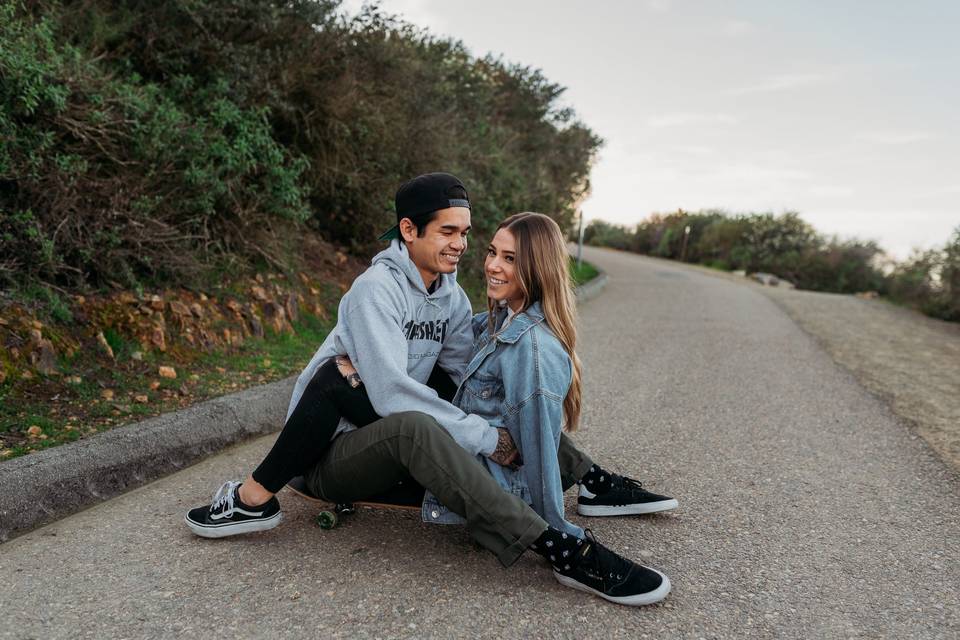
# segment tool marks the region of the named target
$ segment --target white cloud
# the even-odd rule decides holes
[[[845,197],[854,195],[855,191],[854,189],[850,187],[831,185],[814,185],[807,190],[810,195],[821,197]]]
[[[672,148],[678,152],[689,155],[700,157],[712,155],[716,153],[716,149],[712,147],[701,145],[677,145]]]
[[[673,0],[647,0],[645,4],[651,10],[658,13],[666,13],[672,8]]]
[[[790,182],[809,179],[811,175],[807,172],[795,169],[786,169],[745,163],[724,166],[711,171],[707,174],[711,180],[734,183],[738,182],[756,185],[764,183],[771,183]]]
[[[730,115],[719,113],[714,114],[692,113],[676,113],[650,117],[646,122],[647,126],[654,128],[662,128],[678,126],[695,125],[734,125],[738,123],[738,119]]]
[[[960,194],[960,185],[946,185],[948,186],[939,187],[932,189],[923,194],[925,196],[934,196],[947,195]],[[958,218],[960,218],[960,213],[958,213]]]
[[[893,145],[908,144],[929,139],[933,137],[931,133],[920,131],[874,131],[870,132],[864,132],[858,135],[857,139],[872,143],[886,145]]]
[[[732,19],[727,19],[720,26],[719,32],[723,35],[730,37],[737,37],[747,35],[756,31],[756,26],[752,23],[744,20]]]
[[[832,78],[833,74],[817,73],[806,73],[802,74],[786,74],[775,76],[764,82],[754,85],[732,89],[724,92],[729,95],[742,95],[756,93],[764,93],[784,91],[820,84]]]

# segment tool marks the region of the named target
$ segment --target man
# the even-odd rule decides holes
[[[454,275],[466,248],[470,224],[470,201],[462,183],[449,173],[424,174],[404,184],[396,194],[397,225],[381,237],[392,241],[341,300],[337,324],[297,380],[284,428],[269,455],[244,483],[226,482],[210,505],[191,510],[185,521],[198,536],[217,537],[272,528],[282,519],[275,494],[291,477],[309,472],[314,486],[326,497],[341,501],[364,498],[410,477],[435,494],[450,509],[466,518],[469,532],[508,566],[528,547],[549,558],[559,548],[580,562],[553,564],[559,581],[625,604],[644,604],[664,598],[670,587],[665,576],[618,556],[592,539],[574,539],[551,528],[521,500],[502,490],[473,457],[479,453],[504,466],[517,462],[517,450],[506,429],[495,429],[479,416],[465,414],[438,395],[437,389],[458,382],[470,359],[472,343],[470,303]],[[564,436],[559,455],[564,488],[581,482],[578,510],[587,516],[653,512],[676,507],[676,500],[644,491],[636,481],[603,471]],[[336,357],[349,356],[364,386],[350,387],[337,370]],[[609,581],[599,567],[611,569]]]

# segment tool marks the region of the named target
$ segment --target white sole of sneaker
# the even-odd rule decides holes
[[[671,584],[667,576],[654,569],[649,569],[662,576],[662,583],[658,588],[650,592],[629,596],[619,597],[609,596],[577,581],[554,571],[554,577],[565,586],[592,594],[615,603],[627,606],[642,606],[656,603],[666,598],[671,589]]]
[[[582,505],[578,504],[577,509],[578,514],[586,516],[608,516],[639,515],[660,512],[677,508],[679,502],[675,499],[654,502],[625,505]]]
[[[277,526],[282,520],[282,511],[269,518],[238,523],[227,523],[219,525],[204,525],[193,521],[185,516],[184,520],[193,533],[199,536],[207,538],[219,538],[248,533],[268,530]]]

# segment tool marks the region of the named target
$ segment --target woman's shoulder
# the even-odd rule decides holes
[[[555,353],[565,358],[569,358],[568,354],[560,341],[551,329],[545,320],[535,323],[528,333],[531,340],[536,340],[538,348],[548,353]]]
[[[527,372],[536,388],[557,397],[562,397],[569,386],[572,373],[572,360],[560,341],[544,322],[538,322],[527,330],[506,352],[504,356],[510,367]]]
[[[548,364],[556,364],[562,361],[569,360],[569,356],[562,344],[544,320],[537,320],[519,336],[513,345],[515,351],[532,353],[542,361],[548,361]]]

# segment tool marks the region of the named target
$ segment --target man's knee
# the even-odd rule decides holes
[[[305,394],[316,395],[321,395],[326,393],[333,388],[343,384],[343,379],[336,368],[334,361],[332,359],[319,367],[308,384],[305,390]]]
[[[399,441],[414,444],[433,449],[444,444],[448,441],[455,443],[452,438],[440,424],[430,415],[417,411],[407,411],[393,414],[388,418],[389,430],[389,435],[397,437]]]
[[[438,422],[431,416],[425,413],[417,411],[406,411],[393,414],[391,417],[395,425],[395,431],[406,435],[417,436],[430,435],[437,431],[445,432]]]

